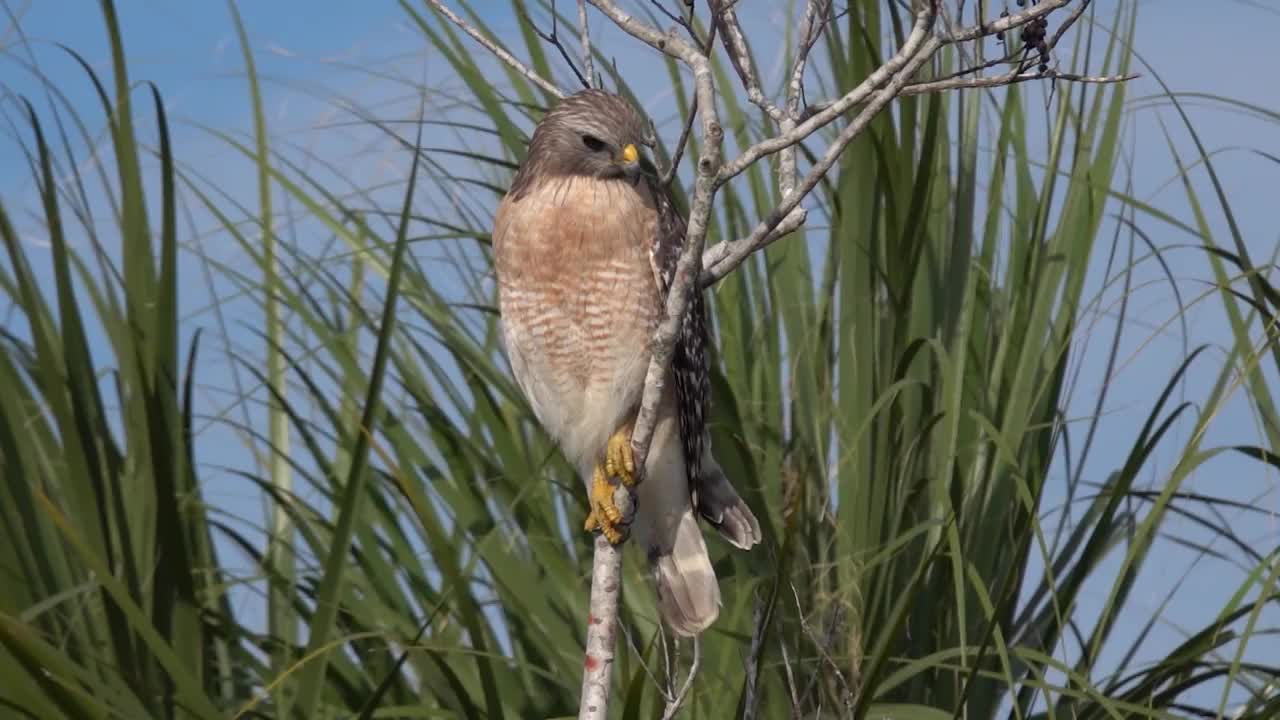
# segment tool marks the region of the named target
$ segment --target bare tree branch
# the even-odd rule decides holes
[[[752,56],[745,36],[733,7],[716,0],[710,0],[715,14],[712,27],[722,28],[722,43],[738,76],[747,94],[748,100],[757,106],[776,122],[781,122],[783,118],[782,111],[765,96],[760,85]]]
[[[793,63],[787,89],[787,103],[786,110],[788,117],[797,120],[803,96],[803,80],[808,57],[832,14],[832,0],[809,0],[801,26],[797,53]]]
[[[723,28],[723,44],[732,65],[738,74],[749,100],[778,125],[783,134],[794,131],[797,115],[780,108],[765,96],[761,88],[752,55],[734,9],[731,5],[726,5],[717,15],[714,22]],[[796,146],[792,144],[779,151],[779,187],[784,198],[788,197],[794,188],[797,171]],[[812,46],[809,38],[814,29],[811,23],[806,23],[802,31],[800,46],[793,68],[793,73],[802,72],[808,53]],[[803,210],[798,210],[796,217],[790,218],[792,229],[799,227],[805,219]],[[806,11],[806,19],[816,13],[815,4],[830,0],[809,0]],[[712,0],[714,8],[718,5],[717,0]],[[788,108],[792,96],[788,93]]]
[[[671,159],[669,166],[660,179],[661,184],[668,185],[673,181],[679,169],[679,163],[681,159],[697,117],[698,100],[696,92],[691,98],[689,112]],[[717,37],[718,25],[713,23],[707,39],[701,43],[704,55],[709,55],[713,48]],[[685,21],[685,26],[690,34],[696,38],[696,34],[692,28],[692,24]]]
[[[699,281],[704,288],[727,275],[752,253],[799,227],[803,220],[793,220],[785,225],[783,223],[809,192],[817,185],[843,153],[844,148],[861,133],[888,103],[899,94],[905,79],[927,59],[928,54],[921,54],[912,59],[903,72],[899,74],[865,106],[852,123],[844,128],[820,160],[813,166],[795,191],[768,214],[747,237],[734,241],[720,243],[710,250],[711,257],[704,261],[704,271]]]
[[[584,671],[579,710],[579,720],[603,720],[607,719],[611,685],[609,681],[613,662],[618,613],[619,591],[621,583],[621,546],[615,547],[602,535],[596,535],[595,542],[589,613],[584,662]]]
[[[470,36],[500,60],[548,93],[562,100],[566,95],[558,86],[542,77],[530,68],[521,62],[495,42],[488,38],[477,29],[468,23],[439,0],[425,0],[428,4],[452,23]]]
[[[580,30],[580,42],[585,76],[589,87],[599,87],[599,78],[595,73],[586,5],[585,0],[577,0],[579,26]]]
[[[760,159],[795,145],[829,124],[866,99],[916,57],[925,45],[936,14],[930,10],[918,15],[912,31],[903,45],[891,58],[865,78],[860,84],[824,109],[800,123],[794,128],[775,137],[767,139],[750,147],[735,159],[722,167],[717,180],[717,185],[722,185],[745,170]],[[929,55],[941,45],[940,41],[930,38],[931,49]]]
[[[998,76],[969,78],[954,76],[941,80],[906,82],[942,46],[1005,32],[1029,24],[1073,0],[1043,0],[1022,12],[1003,16],[994,22],[959,28],[951,32],[932,32],[938,16],[939,0],[927,0],[909,36],[897,53],[856,87],[839,99],[805,114],[803,121],[789,128],[785,126],[779,135],[757,143],[721,168],[718,184],[723,184],[769,154],[777,153],[781,156],[779,184],[783,200],[747,237],[718,244],[704,252],[701,286],[706,287],[727,275],[751,254],[798,228],[804,221],[799,203],[821,180],[845,148],[894,97],[960,89],[1000,87],[1038,79],[1052,79],[1084,83],[1115,83],[1134,79],[1136,75],[1086,76],[1049,70],[1027,71],[1020,62],[1009,72]],[[863,108],[853,122],[840,133],[819,162],[812,168],[794,196],[785,184],[788,163],[782,153],[794,152],[795,146],[857,105]],[[1082,0],[1067,22],[1075,22],[1090,0]],[[1051,50],[1063,36],[1060,29],[1047,45]]]
[[[1002,33],[1027,24],[1032,20],[1046,16],[1076,0],[1040,0],[1024,11],[1009,14],[989,23],[981,23],[956,29],[950,32],[940,32],[938,36],[940,41],[947,45],[974,40]],[[936,6],[939,0],[929,0]]]
[[[703,260],[704,269],[700,282],[704,287],[721,278],[743,261],[748,255],[796,228],[804,221],[802,216],[791,217],[801,201],[818,183],[839,157],[844,149],[899,92],[906,81],[942,44],[935,38],[924,39],[937,16],[930,3],[926,10],[920,13],[910,36],[901,49],[884,65],[832,107],[854,104],[862,98],[859,91],[866,87],[888,84],[873,97],[850,125],[843,129],[821,159],[812,167],[799,187],[784,196],[783,200],[746,238],[720,243],[709,250]],[[771,141],[764,141],[745,151],[739,159],[721,169],[719,182],[727,181],[730,170],[744,157],[753,156],[758,159],[773,151]],[[776,141],[793,138],[792,147],[819,127],[808,125],[820,115],[771,140]],[[780,143],[776,150],[786,149]],[[884,77],[880,80],[876,76],[882,73]],[[786,232],[774,232],[781,228]]]
[[[611,0],[589,0],[593,5],[623,30],[652,47],[684,62],[693,71],[703,139],[696,168],[693,198],[687,226],[687,243],[678,261],[674,281],[667,297],[665,317],[654,336],[641,404],[632,435],[632,446],[638,482],[643,482],[644,467],[657,417],[657,405],[666,381],[675,342],[689,298],[689,293],[701,270],[701,258],[721,156],[722,129],[718,119],[712,71],[708,56],[675,33],[664,33],[625,13]],[[607,716],[612,660],[613,635],[617,620],[617,585],[597,587],[594,578],[597,573],[613,578],[620,578],[621,552],[597,537],[593,559],[593,578],[590,612],[594,622],[588,623],[588,652],[584,670],[583,697],[579,712],[579,720],[604,720]],[[620,486],[614,491],[615,500],[625,516],[633,506],[630,491]]]

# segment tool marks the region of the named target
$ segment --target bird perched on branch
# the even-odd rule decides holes
[[[706,312],[699,289],[690,299],[660,402],[652,443],[638,485],[630,439],[643,391],[653,334],[665,316],[665,302],[686,237],[685,223],[641,148],[654,145],[649,123],[625,98],[599,90],[584,90],[559,102],[536,127],[525,159],[496,214],[493,239],[504,339],[515,378],[539,420],[584,478],[591,503],[585,529],[598,531],[616,545],[629,535],[641,545],[653,568],[663,620],[679,635],[695,635],[710,625],[718,614],[720,593],[694,510],[736,547],[748,549],[760,540],[760,525],[713,458],[706,423],[709,400]],[[614,503],[612,478],[633,489],[637,501],[633,518],[625,518]]]

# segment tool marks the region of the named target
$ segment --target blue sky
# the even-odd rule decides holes
[[[402,175],[404,162],[359,130],[335,129],[334,101],[340,97],[373,109],[413,107],[402,81],[451,83],[446,65],[425,51],[423,39],[396,2],[381,0],[356,3],[327,0],[312,2],[243,2],[240,8],[262,76],[272,134],[341,165],[355,184]],[[165,97],[182,157],[248,200],[253,192],[248,166],[199,127],[244,131],[252,124],[239,47],[226,5],[220,2],[121,0],[118,4],[133,79],[154,81]],[[1273,0],[1151,0],[1141,3],[1137,49],[1176,91],[1214,93],[1278,110],[1274,69],[1280,66],[1280,50],[1274,41],[1280,26],[1280,5]],[[1155,283],[1133,292],[1132,318],[1101,437],[1088,471],[1099,477],[1117,465],[1160,388],[1180,360],[1184,340],[1172,329],[1155,330],[1176,314],[1167,285]],[[1280,237],[1274,218],[1280,167],[1249,149],[1280,153],[1278,124],[1193,101],[1191,115],[1214,157],[1254,260],[1272,257]],[[83,109],[95,103],[90,85],[51,43],[68,44],[105,74],[110,61],[97,3],[88,0],[3,0],[0,5],[19,18],[44,70]],[[1189,163],[1194,150],[1172,111],[1135,111],[1128,120],[1133,146],[1135,195],[1189,221],[1162,127]],[[1242,514],[1232,522],[1263,553],[1280,543],[1278,479],[1255,463],[1225,456],[1209,463],[1190,480],[1188,488],[1260,504],[1269,514]],[[1178,594],[1150,643],[1152,652],[1170,647],[1206,606],[1220,606],[1240,580],[1239,573],[1210,559],[1198,563],[1194,588]],[[1171,543],[1164,543],[1140,582],[1132,624],[1139,624],[1143,607],[1153,612],[1194,555]],[[1255,419],[1240,397],[1214,423],[1205,445],[1260,442]],[[0,142],[0,189],[7,207],[33,203],[30,179],[12,142]],[[1221,314],[1211,299],[1188,313],[1189,344],[1228,342]],[[36,83],[15,65],[14,34],[0,34],[0,82],[8,92],[38,95]],[[1209,275],[1199,251],[1181,250],[1167,255],[1186,295],[1200,293]],[[669,111],[665,73],[644,73],[638,62],[636,76],[648,109],[661,121]],[[629,73],[629,60],[648,56],[596,15],[597,45],[616,49],[619,67]],[[1092,412],[1092,396],[1101,378],[1101,355],[1087,353],[1078,359],[1083,368],[1076,416]],[[475,3],[496,32],[511,38],[516,24],[507,2]],[[218,484],[211,495],[233,505],[252,501],[251,487],[209,472]],[[741,0],[741,13],[766,26],[777,5],[761,0]],[[1164,247],[1192,243],[1192,238],[1152,225],[1153,240]],[[1114,317],[1088,318],[1100,348],[1113,330]],[[1193,373],[1186,396],[1197,399],[1213,376],[1208,370]],[[201,240],[212,254],[236,252],[225,237],[213,235]],[[1155,94],[1159,87],[1149,76],[1134,82],[1131,98]],[[1227,242],[1225,218],[1211,210],[1209,219],[1221,242]],[[1168,469],[1173,457],[1162,457],[1153,467],[1152,482]],[[1193,526],[1174,520],[1170,529],[1200,538]],[[235,445],[234,435],[211,428],[217,442]],[[1193,177],[1206,200],[1208,191],[1202,171]],[[1117,0],[1095,0],[1104,17]],[[659,129],[669,141],[679,130],[668,125]],[[1280,650],[1255,648],[1279,662]],[[1159,274],[1143,269],[1138,278],[1155,281]],[[351,68],[381,69],[386,78]],[[204,304],[192,299],[190,312]],[[1178,428],[1184,438],[1191,424]]]

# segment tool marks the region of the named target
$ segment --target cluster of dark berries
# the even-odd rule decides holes
[[[1021,33],[1021,39],[1024,49],[1029,51],[1034,50],[1039,56],[1039,70],[1042,74],[1048,70],[1050,57],[1049,48],[1046,41],[1048,24],[1046,16],[1040,16],[1023,26]],[[998,32],[995,37],[1000,41],[1004,41],[1004,32]],[[1001,12],[1000,17],[1008,17],[1008,10]],[[1025,0],[1018,0],[1018,5],[1023,7]]]

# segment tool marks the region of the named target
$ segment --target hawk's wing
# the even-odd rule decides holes
[[[710,396],[709,361],[707,351],[708,333],[703,295],[695,281],[675,346],[672,359],[672,372],[675,381],[680,428],[690,489],[694,491],[698,486],[707,434],[705,425]],[[665,187],[652,178],[648,178],[658,214],[657,233],[650,251],[650,259],[664,306],[675,276],[678,261],[686,242],[686,224]]]

